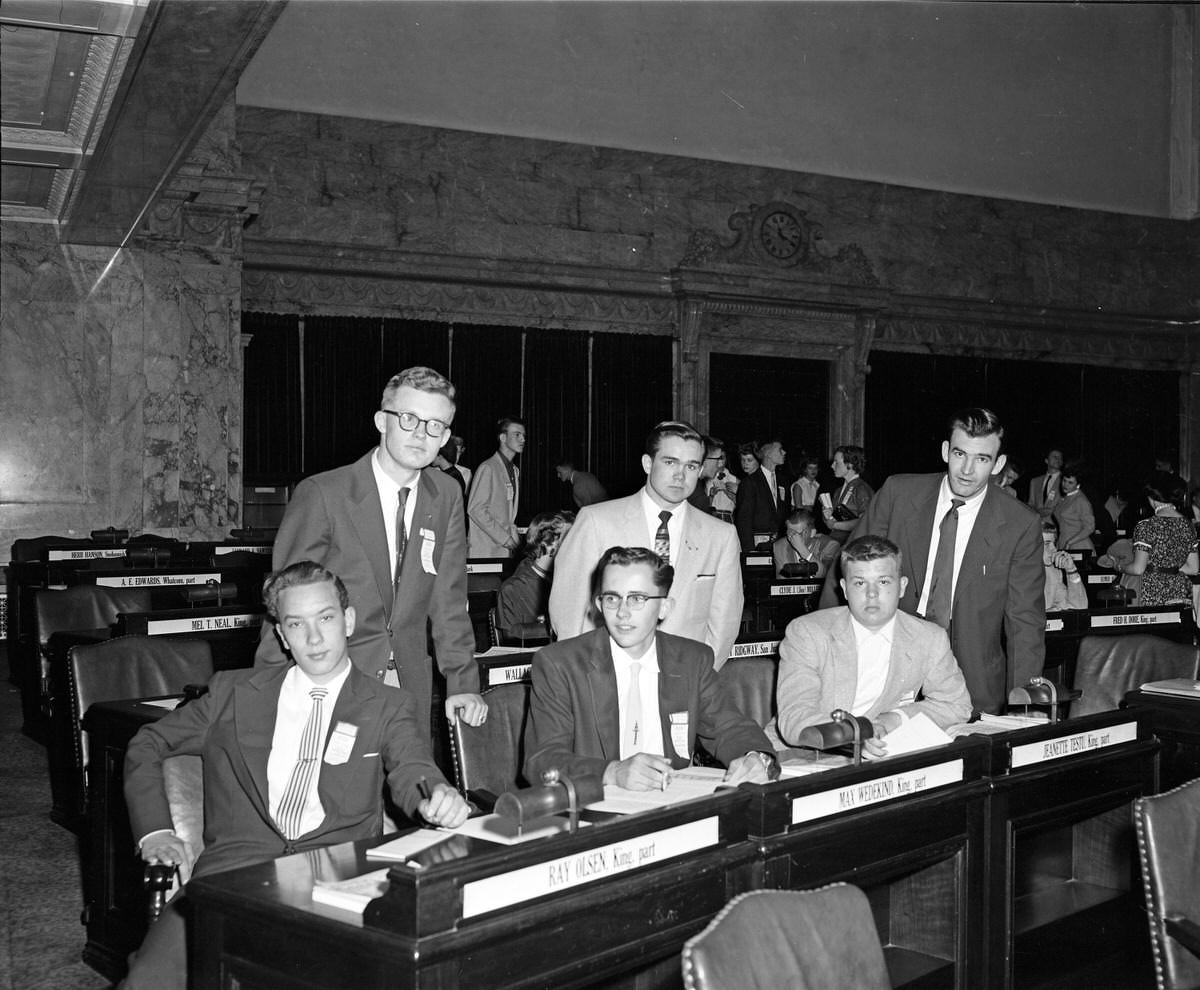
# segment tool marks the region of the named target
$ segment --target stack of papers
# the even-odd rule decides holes
[[[614,785],[604,785],[604,799],[586,806],[591,810],[619,814],[630,814],[668,806],[712,794],[724,781],[725,771],[720,768],[693,766],[669,773],[667,786],[661,791],[630,790]]]
[[[1150,682],[1141,685],[1141,690],[1148,693],[1184,697],[1200,700],[1200,681],[1187,678],[1175,678],[1165,680]]]
[[[340,881],[317,881],[312,887],[312,901],[356,913],[361,916],[369,902],[383,895],[389,887],[388,876],[389,869],[385,868]]]

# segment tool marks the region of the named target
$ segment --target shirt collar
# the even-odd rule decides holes
[[[380,451],[377,447],[371,459],[371,464],[374,477],[382,498],[386,493],[392,496],[388,501],[394,503],[401,487],[408,488],[411,492],[415,490],[420,479],[421,471],[417,472],[412,481],[405,485],[399,485],[385,472],[379,462]]]
[[[885,625],[878,630],[871,630],[864,626],[851,614],[850,619],[857,646],[861,649],[864,644],[870,641],[880,639],[890,648],[893,638],[896,619],[894,615]]]
[[[652,641],[649,648],[641,658],[634,660],[610,635],[609,639],[614,665],[627,668],[635,662],[640,664],[642,672],[658,674],[660,670],[657,657],[657,636]]]
[[[349,661],[339,674],[327,683],[319,685],[312,681],[298,664],[294,664],[286,676],[291,680],[293,688],[306,695],[314,687],[323,687],[327,689],[327,697],[336,698],[349,675],[353,661]]]
[[[656,526],[659,520],[659,512],[668,511],[672,513],[670,523],[683,520],[689,503],[685,500],[678,505],[670,509],[663,509],[650,495],[647,486],[643,486],[640,492],[644,512],[648,519],[652,519]]]

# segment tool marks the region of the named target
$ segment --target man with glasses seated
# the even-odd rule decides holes
[[[779,773],[773,749],[761,727],[721,699],[710,647],[658,630],[675,605],[669,594],[674,570],[650,549],[613,547],[605,551],[595,572],[594,599],[603,619],[603,627],[541,649],[533,660],[529,719],[526,730],[526,778],[536,783],[549,768],[574,776],[591,775],[631,790],[659,790],[666,786],[671,772],[691,764],[698,741],[727,768],[727,783],[764,783]]]
[[[488,709],[481,697],[474,655],[474,636],[467,610],[465,525],[461,491],[456,481],[431,466],[439,450],[451,439],[450,428],[455,412],[455,387],[435,370],[419,366],[403,370],[388,381],[373,422],[380,435],[379,445],[349,465],[312,476],[299,483],[279,528],[273,551],[273,568],[278,571],[298,561],[313,560],[341,576],[357,609],[357,622],[349,643],[351,660],[363,673],[391,685],[401,685],[416,697],[420,720],[428,726],[432,695],[432,665],[428,655],[426,625],[431,620],[435,656],[447,683],[446,716],[451,721],[457,715],[473,726],[483,723]],[[287,663],[271,623],[265,623],[254,666]]]

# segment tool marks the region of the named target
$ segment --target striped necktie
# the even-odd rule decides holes
[[[297,839],[301,833],[301,824],[309,792],[319,769],[321,743],[320,732],[322,721],[322,702],[329,691],[326,687],[314,687],[309,692],[313,702],[308,719],[302,733],[297,760],[277,811],[277,823],[282,834],[289,840]]]

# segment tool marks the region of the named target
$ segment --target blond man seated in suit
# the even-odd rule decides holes
[[[377,836],[382,833],[384,781],[398,807],[435,825],[457,827],[469,816],[466,801],[446,782],[430,754],[426,722],[418,718],[413,695],[402,688],[388,687],[351,664],[348,643],[356,618],[343,582],[318,563],[303,561],[270,575],[264,586],[264,602],[292,664],[218,672],[203,697],[142,728],[129,744],[125,764],[125,793],[134,835],[146,862],[180,866],[181,879],[227,870],[326,845]],[[185,988],[187,983],[185,924],[176,896],[153,925],[132,962],[125,988]],[[178,754],[202,755],[204,766],[204,849],[199,858],[174,831],[164,783],[163,760]]]
[[[875,737],[865,742],[864,750],[872,756],[887,756],[885,736],[921,711],[942,729],[969,720],[972,710],[970,696],[945,631],[938,625],[897,610],[908,579],[901,576],[901,550],[886,538],[870,535],[851,541],[841,552],[842,586],[848,605],[804,615],[790,622],[781,646],[777,693],[777,732],[785,745],[795,745],[803,728],[828,721],[833,710],[842,709],[871,720]]]
[[[710,648],[702,643],[660,632],[658,626],[672,610],[673,568],[647,548],[610,547],[596,568],[595,601],[602,615],[603,627],[541,649],[533,660],[529,721],[526,732],[526,778],[538,782],[545,770],[556,769],[570,775],[593,775],[630,790],[658,790],[665,786],[672,771],[690,765],[698,739],[727,769],[727,783],[763,783],[779,773],[772,746],[760,727],[721,699]]]

